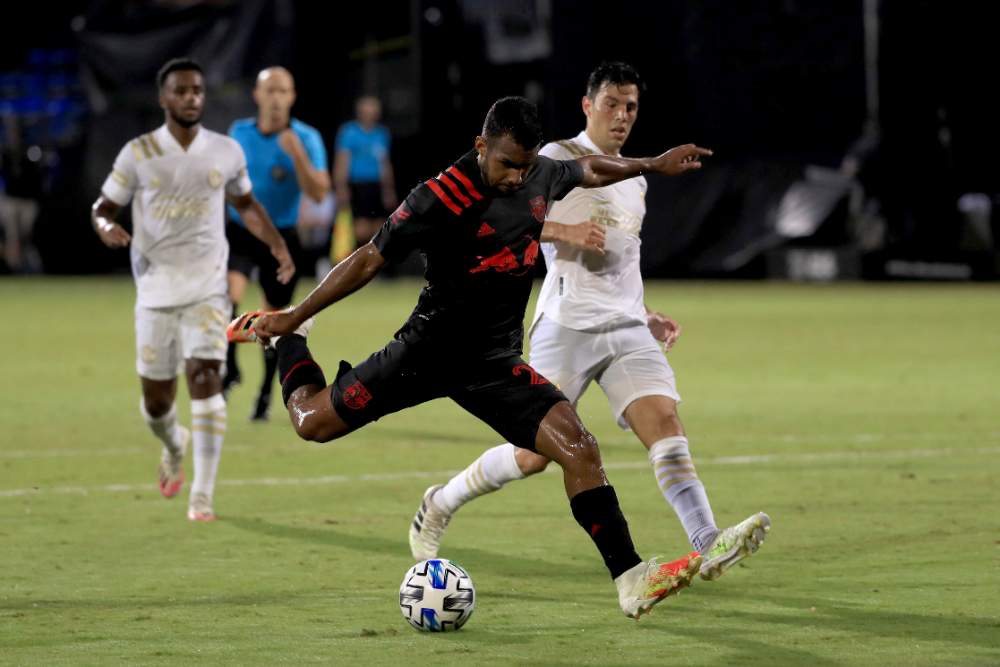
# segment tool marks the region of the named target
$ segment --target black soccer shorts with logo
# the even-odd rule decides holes
[[[490,359],[480,357],[449,354],[420,342],[407,342],[395,339],[355,368],[343,361],[331,389],[331,399],[337,414],[354,430],[389,414],[438,398],[447,397],[491,427],[505,439],[516,446],[534,451],[538,427],[552,406],[567,399],[559,390],[516,354]]]

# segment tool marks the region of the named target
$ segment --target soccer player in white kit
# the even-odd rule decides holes
[[[182,462],[189,441],[193,441],[194,476],[190,491],[188,518],[193,521],[214,521],[213,492],[226,426],[226,405],[222,393],[221,367],[226,355],[225,329],[231,311],[226,282],[228,247],[225,235],[224,203],[228,200],[237,208],[252,233],[268,245],[279,265],[278,279],[286,283],[295,270],[285,243],[252,193],[243,150],[235,140],[200,126],[204,103],[204,87],[201,66],[187,58],[168,61],[157,74],[160,105],[165,111],[165,124],[129,142],[120,152],[91,212],[92,225],[103,243],[113,249],[130,245],[131,265],[137,292],[135,311],[137,370],[142,384],[141,414],[163,446],[158,472],[161,495],[173,498],[184,484]],[[175,406],[178,370],[183,363],[191,399],[192,431],[178,424]],[[131,236],[113,219],[131,199],[133,230]]]
[[[739,524],[720,530],[716,525],[704,486],[697,475],[676,406],[680,401],[673,372],[664,355],[680,334],[681,328],[673,319],[645,308],[640,270],[640,231],[645,213],[646,180],[641,176],[598,189],[577,188],[550,208],[541,236],[547,271],[530,329],[530,365],[556,385],[574,405],[592,381],[599,383],[621,428],[631,429],[645,446],[661,493],[677,514],[694,548],[702,554],[701,577],[712,580],[758,549],[771,525],[765,513],[755,513]],[[550,461],[542,455],[506,443],[490,449],[446,484],[429,487],[409,529],[412,556],[419,560],[437,557],[442,535],[454,512],[472,499],[497,490],[507,483],[543,471]],[[619,155],[637,117],[639,96],[644,84],[635,69],[621,62],[603,63],[591,73],[582,103],[587,128],[573,139],[548,143],[538,154],[566,161],[590,154]]]

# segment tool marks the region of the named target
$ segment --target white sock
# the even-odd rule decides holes
[[[163,444],[166,448],[172,452],[177,452],[180,446],[179,431],[177,422],[175,405],[172,404],[169,410],[163,416],[153,418],[146,410],[144,399],[140,398],[140,412],[153,433]]]
[[[477,497],[496,491],[508,482],[524,478],[524,476],[517,464],[515,456],[516,447],[509,442],[489,449],[464,470],[452,478],[447,483],[433,498],[434,503],[449,513],[453,513],[466,503]]]
[[[704,486],[698,478],[688,447],[688,440],[682,436],[674,436],[657,441],[650,448],[648,453],[660,490],[679,518],[693,547],[700,551],[710,545],[718,531]]]
[[[193,457],[194,476],[191,487],[191,495],[202,493],[212,496],[226,428],[226,403],[221,393],[206,399],[196,399],[191,401]]]

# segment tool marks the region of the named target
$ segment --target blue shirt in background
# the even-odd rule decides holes
[[[337,134],[335,145],[335,151],[347,150],[350,154],[348,181],[352,183],[378,183],[381,179],[381,162],[388,158],[390,143],[389,131],[384,126],[378,125],[367,131],[357,121],[351,121],[342,125]]]
[[[256,124],[256,117],[236,120],[229,129],[229,135],[241,145],[246,156],[249,176],[256,197],[268,213],[277,229],[294,227],[297,221],[301,194],[292,159],[278,144],[278,133],[266,135],[261,133]],[[298,136],[313,167],[324,172],[328,169],[326,150],[320,133],[312,127],[295,119],[291,119],[290,127]],[[235,209],[229,206],[230,217],[239,223],[244,224]]]

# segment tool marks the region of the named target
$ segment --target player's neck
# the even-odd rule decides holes
[[[199,123],[186,127],[169,118],[166,123],[168,130],[177,142],[184,150],[188,149],[196,137],[201,127]]]
[[[620,157],[620,148],[614,148],[603,146],[595,137],[588,127],[585,132],[590,141],[595,145],[606,155],[614,157]]]

